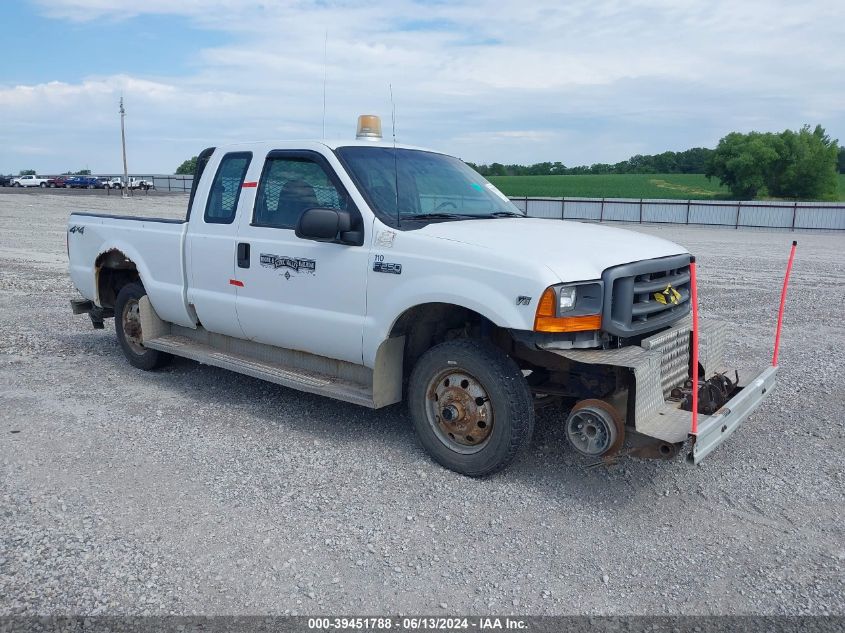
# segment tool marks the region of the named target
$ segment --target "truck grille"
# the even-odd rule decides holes
[[[653,331],[671,324],[688,314],[690,309],[690,289],[689,254],[642,261],[611,268],[605,271],[602,277],[604,288],[603,329],[611,334],[626,337]],[[664,292],[670,285],[679,295],[670,292],[665,303],[658,301],[654,295]]]

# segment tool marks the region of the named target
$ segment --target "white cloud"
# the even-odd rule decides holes
[[[56,147],[54,163],[38,169],[57,169],[71,162],[89,161],[105,172],[118,165],[113,136],[117,100],[122,91],[128,100],[131,159],[139,170],[169,170],[206,144],[255,138],[320,136],[324,37],[327,30],[327,130],[331,136],[350,137],[359,112],[376,112],[389,119],[388,82],[394,86],[400,140],[453,152],[475,161],[530,162],[559,159],[568,164],[617,161],[632,154],[712,144],[733,129],[781,129],[819,121],[834,135],[845,135],[844,53],[841,43],[845,4],[828,0],[799,3],[766,0],[687,2],[668,0],[476,1],[420,4],[408,0],[367,2],[241,2],[234,0],[44,0],[38,4],[46,18],[101,20],[143,19],[148,13],[184,17],[200,27],[225,32],[228,44],[197,50],[193,74],[176,77],[129,75],[90,77],[76,85],[57,82],[19,86],[0,86],[0,118],[6,122],[0,171],[19,168],[12,147]],[[73,121],[73,131],[55,128],[56,121]]]

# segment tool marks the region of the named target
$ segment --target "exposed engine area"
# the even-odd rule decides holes
[[[738,372],[735,372],[735,377],[732,381],[726,374],[716,374],[707,380],[698,380],[698,414],[712,415],[726,404],[737,390],[739,381]],[[681,401],[681,408],[687,411],[692,411],[692,382],[689,378],[682,387],[672,389],[671,398]]]

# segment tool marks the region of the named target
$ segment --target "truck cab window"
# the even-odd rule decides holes
[[[204,218],[206,223],[230,224],[234,219],[243,183],[252,156],[251,152],[227,153],[222,159],[212,184],[208,197]]]
[[[326,170],[319,164],[306,158],[293,157],[289,158],[271,158],[266,161],[259,185],[253,217],[253,225],[277,228],[294,229],[302,213],[309,208],[319,207],[345,210],[349,208],[348,195],[334,184]]]

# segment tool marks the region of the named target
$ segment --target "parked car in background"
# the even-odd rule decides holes
[[[91,189],[104,187],[104,183],[99,178],[92,176],[73,176],[66,179],[64,186],[67,188],[84,188]]]
[[[49,179],[49,183],[48,183],[50,187],[58,188],[62,188],[66,186],[66,181],[73,176],[67,175],[61,175],[53,178]]]
[[[111,178],[104,178],[102,179],[104,187],[107,189],[113,189],[111,188],[120,189],[123,187],[123,183],[121,177],[113,177]]]
[[[25,175],[13,179],[12,186],[17,187],[39,187],[46,188],[48,185],[48,179],[40,176],[32,175]]]
[[[152,181],[141,178],[135,178],[133,177],[129,179],[128,189],[139,189],[145,190],[155,189],[154,185]]]
[[[11,186],[12,184],[12,177],[10,176],[6,176],[0,175],[0,186],[5,187]]]

